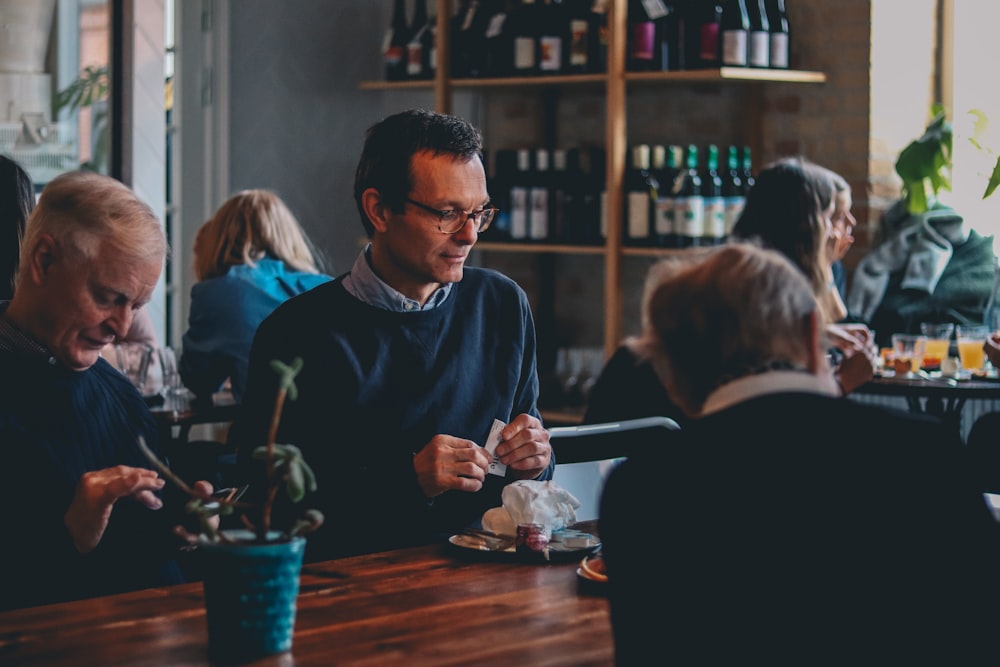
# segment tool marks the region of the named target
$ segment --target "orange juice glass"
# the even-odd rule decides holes
[[[986,362],[983,347],[985,340],[989,333],[988,327],[975,325],[977,326],[958,325],[956,329],[960,362],[963,369],[970,370],[981,370]]]
[[[938,368],[944,359],[948,358],[951,337],[954,330],[954,323],[921,323],[921,333],[927,337],[922,364],[924,368]]]
[[[926,336],[909,334],[893,334],[891,338],[893,345],[895,362],[898,374],[900,367],[905,367],[908,361],[910,372],[915,373],[919,371],[923,360],[925,347],[927,340]]]

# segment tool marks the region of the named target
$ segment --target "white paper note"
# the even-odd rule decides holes
[[[505,476],[507,467],[505,464],[501,463],[494,453],[496,448],[500,442],[500,432],[507,424],[495,418],[493,423],[486,443],[484,447],[493,457],[488,470],[488,474],[501,476]]]

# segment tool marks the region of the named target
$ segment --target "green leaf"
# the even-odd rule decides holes
[[[292,502],[296,503],[302,500],[305,495],[305,487],[303,470],[299,462],[293,460],[288,463],[286,482],[286,491],[288,496]]]
[[[999,156],[995,164],[985,192],[982,199],[984,199],[990,196],[1000,185],[1000,158]]]

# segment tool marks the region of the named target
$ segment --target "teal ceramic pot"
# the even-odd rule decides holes
[[[214,661],[230,663],[246,662],[260,657],[290,651],[292,644],[300,573],[305,545],[304,537],[295,537],[291,541],[261,544],[204,543],[200,545],[204,569],[204,585],[210,656]],[[253,539],[249,531],[233,530],[226,533],[233,540]]]

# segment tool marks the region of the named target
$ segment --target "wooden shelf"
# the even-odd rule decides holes
[[[479,242],[474,246],[475,250],[517,253],[530,253],[534,254],[541,253],[566,254],[589,255],[603,255],[606,251],[604,246],[596,246],[561,244],[526,243],[516,242]]]

